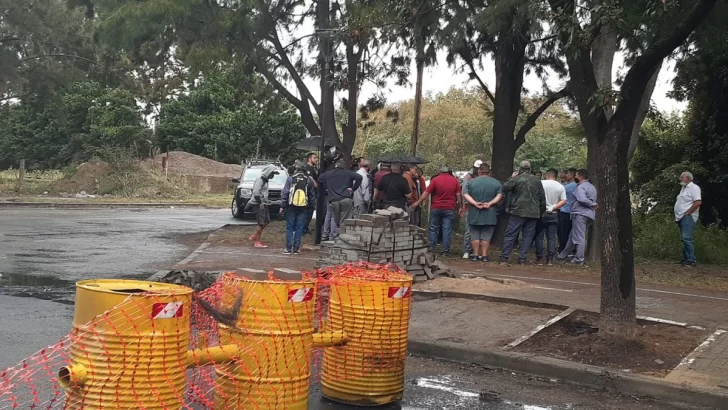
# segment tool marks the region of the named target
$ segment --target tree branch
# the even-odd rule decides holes
[[[495,105],[495,97],[491,92],[488,87],[477,73],[474,66],[473,60],[464,58],[463,59],[470,69],[470,77],[477,80],[480,86],[487,96],[490,101]],[[462,58],[462,53],[461,56]]]
[[[554,39],[558,37],[558,34],[553,34],[555,35],[550,35],[542,38],[530,40],[529,39],[528,44],[530,44],[544,41],[548,41]]]
[[[258,0],[258,4],[261,11],[270,25],[271,40],[284,66],[291,76],[302,97],[315,107],[319,116],[323,115],[318,108],[317,102],[306,85],[290,60],[282,44],[278,35],[275,23],[265,2],[261,0]]]
[[[528,116],[526,122],[520,127],[515,139],[514,142],[516,150],[525,143],[525,135],[535,126],[538,119],[552,104],[562,98],[570,95],[568,85],[559,91],[550,95],[535,111]]]
[[[698,0],[682,21],[678,23],[674,30],[657,41],[636,59],[626,76],[620,91],[622,98],[612,119],[621,120],[635,116],[642,96],[656,66],[686,40],[698,25],[712,9],[718,0]]]
[[[95,65],[96,62],[87,58],[75,55],[71,55],[59,53],[51,53],[53,54],[48,54],[32,56],[21,59],[20,62],[25,62],[27,61],[39,59],[51,57],[60,57],[78,59]]]

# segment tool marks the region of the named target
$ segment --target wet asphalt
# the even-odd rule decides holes
[[[140,278],[150,276],[160,266],[171,265],[187,256],[191,249],[178,241],[181,235],[205,232],[229,223],[240,223],[231,219],[228,210],[181,209],[86,209],[62,210],[6,208],[0,210],[0,340],[0,370],[11,366],[64,336],[70,329],[73,312],[73,283],[78,280],[98,278]],[[602,391],[597,391],[546,379],[411,356],[408,360],[404,400],[400,403],[378,408],[385,410],[486,409],[490,410],[645,409],[673,409],[677,407]],[[337,404],[322,398],[314,384],[309,410],[345,410],[357,408],[349,405]]]

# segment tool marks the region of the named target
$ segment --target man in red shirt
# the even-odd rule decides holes
[[[413,208],[417,208],[430,196],[432,197],[430,209],[429,239],[431,252],[435,252],[438,236],[441,226],[443,231],[442,248],[442,254],[450,253],[450,238],[456,213],[462,201],[461,196],[461,187],[457,178],[452,175],[452,171],[447,167],[443,167],[438,176],[432,179],[424,194],[413,204]]]

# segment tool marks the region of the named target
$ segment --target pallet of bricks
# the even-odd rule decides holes
[[[385,211],[374,211],[382,214],[367,214],[361,215],[356,219],[345,220],[340,228],[340,236],[335,240],[321,243],[324,255],[318,262],[317,267],[321,268],[334,265],[360,261],[383,264],[391,263],[396,265],[413,275],[415,282],[422,282],[440,275],[455,277],[455,275],[442,261],[436,260],[435,255],[428,251],[427,231],[419,227],[411,225],[405,218],[407,214],[399,208],[391,208]]]

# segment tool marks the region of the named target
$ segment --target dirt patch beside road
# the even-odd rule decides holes
[[[540,332],[517,347],[515,351],[527,352],[571,361],[660,377],[664,377],[679,364],[681,360],[693,351],[707,335],[708,331],[644,321],[639,321],[635,339],[626,341],[616,341],[611,338],[606,338],[598,333],[599,316],[594,313],[578,311]]]

